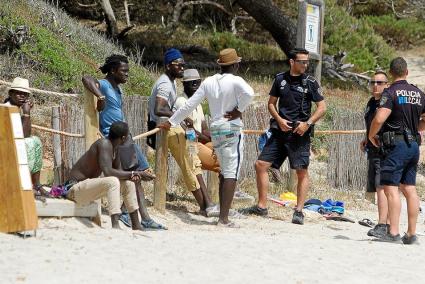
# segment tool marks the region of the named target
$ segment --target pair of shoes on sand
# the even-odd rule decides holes
[[[377,238],[376,241],[388,242],[395,243],[402,243],[406,245],[419,244],[418,239],[416,235],[413,235],[409,236],[406,232],[405,235],[402,237],[400,237],[400,234],[394,235],[393,235],[388,232],[384,235],[380,237]]]
[[[161,224],[156,222],[152,219],[148,219],[150,220],[143,220],[142,219],[141,224],[144,230],[167,230],[169,229],[165,226]],[[131,228],[131,221],[128,213],[122,213],[120,216],[119,220],[126,226]]]

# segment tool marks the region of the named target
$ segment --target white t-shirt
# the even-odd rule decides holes
[[[199,104],[195,109],[188,117],[193,120],[193,123],[194,129],[198,131],[198,132],[202,132],[202,123],[205,119],[204,113],[202,107],[203,106]],[[184,105],[188,99],[185,93],[182,96],[178,97],[174,105],[173,111],[175,112],[176,111]]]
[[[170,108],[172,110],[174,105],[177,98],[177,89],[175,80],[171,81],[169,77],[165,74],[162,74],[155,83],[152,89],[151,94],[149,98],[149,111],[150,121],[157,121],[157,117],[155,114],[155,110],[156,98],[159,97],[164,99],[167,101]]]
[[[208,102],[211,115],[211,122],[210,127],[223,124],[231,124],[239,127],[243,127],[243,124],[240,118],[230,121],[224,117],[225,114],[237,107],[240,112],[243,112],[252,101],[254,94],[253,89],[247,84],[243,78],[230,74],[216,74],[205,79],[192,97],[186,101],[185,105],[178,109],[169,120],[172,126],[176,126],[183,120],[206,98]]]

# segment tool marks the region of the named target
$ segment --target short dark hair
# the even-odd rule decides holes
[[[112,124],[109,131],[109,138],[112,140],[123,137],[123,136],[127,136],[129,132],[128,124],[124,122],[120,121],[117,121]]]
[[[404,58],[401,57],[397,57],[392,60],[390,64],[390,72],[393,76],[400,77],[404,76],[407,70],[407,63]]]
[[[119,67],[121,63],[129,63],[128,59],[127,57],[123,55],[114,54],[106,58],[104,65],[99,68],[103,74],[107,74],[108,73],[113,69],[115,69]]]
[[[310,52],[303,48],[301,48],[297,47],[293,49],[287,54],[288,60],[291,59],[295,60],[296,59],[298,54],[304,54],[308,55],[309,53]]]
[[[374,74],[374,76],[382,74],[383,76],[384,74],[387,79],[388,77],[387,73],[383,70],[376,70]]]

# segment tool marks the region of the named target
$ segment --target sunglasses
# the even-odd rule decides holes
[[[296,62],[304,65],[308,65],[309,64],[309,60],[293,60]]]
[[[186,63],[182,62],[173,62],[169,64],[172,65],[173,65],[177,67],[178,68],[184,68],[186,65]]]
[[[190,81],[186,81],[185,83],[192,86],[196,86],[200,85],[201,81],[202,80],[194,80]]]
[[[374,85],[383,85],[387,84],[387,81],[379,81],[371,80],[370,82],[369,80],[369,85],[373,86]]]

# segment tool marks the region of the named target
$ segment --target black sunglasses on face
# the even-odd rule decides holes
[[[382,85],[387,84],[387,81],[380,81],[373,80],[369,81],[370,86],[371,85],[376,85],[374,84],[378,85]]]
[[[195,86],[200,85],[201,81],[202,80],[194,80],[190,81],[186,81],[187,83],[193,86]]]
[[[296,62],[304,65],[308,65],[309,64],[309,60],[293,60]]]

